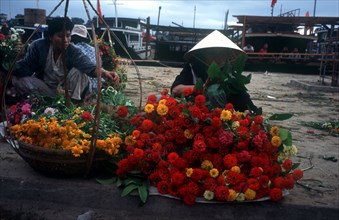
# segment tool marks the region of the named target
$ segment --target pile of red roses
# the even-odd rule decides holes
[[[164,92],[160,98],[154,95],[149,96],[143,111],[133,117],[130,121],[135,130],[125,137],[126,151],[126,156],[118,162],[117,176],[122,180],[131,172],[139,171],[147,178],[151,185],[156,186],[160,194],[168,194],[180,198],[188,205],[193,205],[198,197],[202,197],[207,200],[226,201],[235,201],[254,200],[267,197],[274,201],[280,200],[283,195],[283,190],[289,190],[293,188],[296,181],[302,177],[303,173],[288,157],[282,155],[287,148],[292,147],[285,144],[279,128],[275,126],[269,126],[260,115],[252,115],[248,112],[238,112],[234,111],[232,104],[227,104],[224,109],[216,108],[212,109],[205,105],[205,96],[198,94],[192,100],[192,91],[185,91],[186,99],[175,99]]]

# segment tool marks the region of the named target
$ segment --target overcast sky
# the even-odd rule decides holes
[[[220,29],[224,28],[226,12],[229,11],[227,19],[229,25],[235,24],[237,20],[233,15],[254,15],[271,16],[271,0],[180,0],[150,0],[146,1],[142,0],[116,0],[117,17],[141,18],[145,19],[149,16],[151,24],[157,24],[159,15],[159,25],[174,26],[173,22],[186,27],[190,27],[216,29]],[[297,9],[299,9],[299,15],[304,17],[308,10],[310,16],[313,16],[315,8],[315,16],[339,17],[339,0],[278,0],[273,11],[273,15],[277,16],[281,13]],[[0,0],[0,12],[5,13],[12,18],[18,14],[24,14],[24,8],[36,8],[45,9],[47,15],[56,7],[60,0]],[[82,0],[69,0],[68,17],[81,17],[86,21],[88,20]],[[107,17],[115,17],[115,8],[114,4],[115,0],[100,0],[101,8],[103,15]],[[53,16],[60,15],[64,15],[65,5],[65,0],[58,9],[53,14]],[[91,0],[92,4],[96,7],[97,0]],[[91,18],[95,14],[90,10]],[[161,7],[160,14],[159,11],[159,7]]]

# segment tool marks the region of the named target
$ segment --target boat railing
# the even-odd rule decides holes
[[[339,59],[338,54],[334,53],[326,53],[328,54],[320,53],[258,53],[252,52],[254,53],[247,53],[249,62],[250,61],[267,61],[275,63],[282,62],[306,63],[313,62],[319,62],[323,59],[325,58],[329,61],[339,61]]]

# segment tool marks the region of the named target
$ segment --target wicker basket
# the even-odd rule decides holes
[[[49,176],[58,176],[69,177],[84,176],[86,172],[87,159],[87,155],[82,155],[79,157],[74,157],[70,151],[61,150],[57,149],[47,149],[29,144],[24,142],[19,141],[18,144],[19,145],[18,152],[23,159],[35,170]],[[105,154],[102,150],[97,150],[95,154],[91,168],[91,174],[96,173],[102,171],[105,163],[110,159],[109,155]]]

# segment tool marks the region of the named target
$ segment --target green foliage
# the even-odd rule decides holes
[[[329,120],[325,122],[302,122],[302,125],[316,129],[324,131],[328,131],[329,133],[330,134],[334,136],[339,137],[339,121],[336,119]]]
[[[117,186],[123,188],[121,195],[121,197],[123,197],[129,195],[133,195],[135,194],[139,196],[142,205],[146,203],[149,195],[149,189],[148,191],[149,186],[149,182],[147,176],[146,176],[139,171],[130,171],[124,179],[119,179],[117,182]]]
[[[246,84],[250,83],[251,79],[251,74],[246,76],[242,74],[245,64],[247,57],[244,55],[240,55],[236,60],[233,65],[229,64],[225,64],[222,69],[214,62],[209,66],[208,71],[208,76],[211,81],[209,86],[210,88],[205,91],[210,94],[207,95],[219,94],[215,91],[219,90],[223,90],[227,94],[237,93],[243,91],[247,91]]]
[[[292,136],[290,131],[286,129],[282,128],[280,128],[279,131],[279,136],[281,139],[284,145],[285,144],[287,146],[291,146],[292,144]]]

